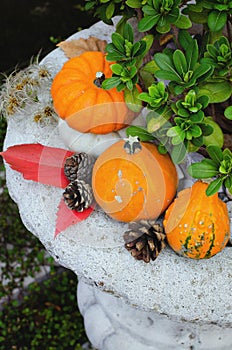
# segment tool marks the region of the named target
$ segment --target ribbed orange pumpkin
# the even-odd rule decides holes
[[[163,223],[167,237],[167,241],[174,251],[183,256],[195,259],[209,258],[221,251],[228,242],[230,233],[230,226],[228,213],[226,204],[219,198],[217,193],[211,196],[207,196],[205,192],[207,188],[208,184],[198,180],[191,188],[187,188],[179,192],[178,196],[166,211]]]
[[[151,143],[138,142],[131,146],[136,151],[128,154],[125,149],[129,142],[121,140],[111,146],[99,156],[93,168],[92,185],[93,190],[96,201],[107,214],[118,221],[128,222],[138,220],[156,218],[164,211],[171,202],[175,196],[178,182],[178,178],[175,166],[168,154],[162,156],[155,145]]]
[[[85,52],[79,56],[69,59],[55,77],[52,84],[51,91],[54,107],[58,115],[67,122],[70,127],[84,133],[89,132],[97,134],[104,134],[118,130],[130,124],[136,114],[128,109],[125,103],[123,92],[118,92],[115,88],[108,90],[104,90],[100,85],[101,79],[112,77],[112,72],[110,68],[111,63],[107,62],[103,53],[99,52]]]

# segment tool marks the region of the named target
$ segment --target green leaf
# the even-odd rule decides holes
[[[155,77],[160,79],[163,80],[169,80],[174,82],[179,83],[182,81],[180,77],[177,73],[168,71],[166,70],[159,70],[155,72]]]
[[[172,60],[170,56],[164,53],[159,52],[161,53],[157,53],[154,55],[154,59],[159,68],[165,70],[176,73],[175,68],[173,64]]]
[[[148,31],[156,25],[160,17],[160,15],[158,14],[155,16],[147,16],[143,18],[142,18],[138,24],[138,28],[139,32],[143,32]]]
[[[146,88],[147,90],[149,86],[152,85],[152,82],[153,84],[155,80],[153,75],[145,70],[141,69],[139,73]]]
[[[190,49],[189,48],[193,43],[193,39],[188,31],[184,30],[179,30],[178,37],[178,39],[182,48],[186,51]]]
[[[124,95],[126,103],[129,109],[130,109],[135,112],[139,112],[141,109],[142,105],[142,101],[138,99],[139,93],[136,87],[134,86],[135,87],[131,90],[126,88],[124,91]]]
[[[214,45],[212,44],[208,44],[207,47],[207,49],[210,55],[215,59],[217,59],[218,51]]]
[[[125,84],[124,83],[120,83],[119,86],[118,84],[116,88],[118,92],[120,92],[124,90],[125,88]]]
[[[133,46],[132,48],[131,55],[132,57],[137,56],[141,54],[145,51],[146,47],[146,46],[145,42],[143,47],[141,47],[141,43],[140,42],[136,42]]]
[[[177,115],[185,118],[189,117],[190,113],[184,108],[178,108],[177,114],[179,114]]]
[[[102,86],[103,89],[108,90],[118,86],[121,82],[120,78],[118,77],[110,77],[112,78],[108,78],[103,81]]]
[[[182,144],[185,138],[185,131],[183,130],[181,130],[177,135],[173,137],[171,141],[173,145],[179,145],[181,142]]]
[[[195,69],[193,73],[192,79],[196,80],[200,78],[200,77],[205,75],[207,72],[211,71],[211,66],[208,64],[204,63],[202,64]]]
[[[202,132],[201,128],[197,125],[194,124],[190,126],[189,131],[190,131],[192,136],[196,138],[199,138],[197,137],[201,136]]]
[[[142,17],[151,16],[152,16],[156,15],[157,11],[152,6],[146,5],[144,6],[143,6],[142,10],[145,16]]]
[[[219,147],[221,149],[224,143],[224,136],[222,131],[220,127],[212,118],[208,117],[204,119],[205,124],[208,128],[209,125],[212,129],[213,127],[213,132],[207,135],[205,132],[204,126],[202,124],[202,128],[204,137],[204,145],[207,146],[213,144]]]
[[[126,86],[128,90],[132,91],[133,89],[133,82],[130,80],[129,79],[126,83]]]
[[[198,137],[192,138],[191,143],[192,144],[196,147],[197,147],[197,149],[203,145],[203,137],[202,135]]]
[[[129,7],[134,8],[138,8],[142,7],[142,1],[140,0],[127,0],[126,3]]]
[[[211,136],[214,130],[213,126],[210,126],[212,125],[202,123],[200,126],[202,130],[202,135],[205,137],[204,140],[206,139],[207,142],[206,136],[207,138],[210,134]],[[205,143],[203,143],[207,146],[211,143],[215,143],[213,142],[211,142],[207,144]],[[209,139],[208,140],[209,142]]]
[[[126,132],[127,136],[138,136],[140,140],[145,142],[147,141],[151,141],[155,139],[155,137],[144,128],[143,127],[133,126],[134,125],[127,127]]]
[[[199,163],[196,163],[192,164],[188,167],[188,171],[191,177],[192,176],[193,178],[202,179],[207,179],[216,176],[218,173],[218,171],[216,167],[212,164],[210,164],[204,160]]]
[[[124,48],[124,38],[119,34],[115,32],[111,34],[113,35],[111,36],[113,45],[117,48],[117,51],[118,49],[120,53],[124,53],[125,49]],[[109,52],[108,50],[107,52]]]
[[[161,23],[159,21],[156,27],[157,32],[161,33],[159,34],[164,34],[170,31],[171,27],[171,25],[167,22]]]
[[[171,157],[174,163],[176,164],[180,164],[184,159],[187,153],[187,143],[183,142],[179,144],[174,146],[171,153]]]
[[[217,32],[224,28],[225,25],[227,20],[227,12],[225,11],[220,11],[214,10],[216,11],[211,11],[208,16],[208,25],[210,30],[214,32]]]
[[[182,51],[177,49],[177,50],[174,51],[173,58],[173,62],[176,69],[176,70],[181,77],[185,76],[184,75],[187,71],[187,62],[185,56]]]
[[[187,49],[185,53],[188,66],[187,71],[193,71],[198,60],[198,48],[197,41],[194,39],[191,44]]]
[[[154,74],[158,69],[159,71],[159,68],[155,61],[153,60],[150,61],[143,66],[141,70],[143,70],[152,74]]]
[[[223,159],[231,160],[232,158],[232,151],[231,153],[230,149],[226,148],[223,150]]]
[[[209,102],[209,97],[205,95],[201,96],[197,99],[197,102],[201,104],[202,105],[202,109],[204,109],[208,106]]]
[[[144,83],[147,89],[153,83],[155,79],[154,76],[155,71],[159,69],[154,60],[151,60],[140,69],[139,73],[141,76]]]
[[[180,16],[180,11],[179,7],[176,6],[179,5],[181,1],[174,1],[176,0],[172,1],[173,5],[172,9],[167,15],[163,14],[162,15],[163,22],[167,21],[169,23],[175,24],[178,19]],[[168,1],[167,3],[172,3]],[[164,1],[163,3],[165,3]]]
[[[230,98],[232,91],[232,87],[230,83],[226,81],[222,82],[216,82],[218,83],[213,82],[200,84],[198,94],[199,96],[203,95],[207,95],[209,98],[209,102],[212,103],[220,103],[225,101]]]
[[[137,67],[145,66],[144,65],[143,59],[152,46],[154,40],[154,36],[150,34],[145,36],[140,40],[140,49],[136,56],[137,56]]]
[[[185,89],[185,86],[178,85],[174,85],[173,83],[174,89],[174,91],[176,95],[179,95],[183,93]]]
[[[122,71],[123,71],[123,67],[119,64],[115,63],[117,64],[112,64],[110,67],[113,73],[117,75],[121,75]]]
[[[214,160],[216,164],[220,165],[220,164],[223,159],[223,154],[222,149],[215,145],[209,145],[206,149],[208,153],[212,160]]]
[[[229,189],[232,189],[232,174],[228,176],[227,176],[224,182],[225,187]],[[232,195],[232,192],[231,193]]]
[[[211,182],[208,186],[206,190],[206,195],[209,196],[210,196],[218,192],[218,191],[222,185],[223,181],[223,179],[219,177],[219,178],[216,179]]]
[[[106,17],[107,19],[111,19],[113,17],[115,9],[115,5],[114,2],[109,2],[111,3],[107,6],[106,11]]]
[[[178,136],[177,135],[182,133],[182,129],[178,126],[174,126],[170,128],[169,128],[167,132],[167,136],[172,137]]]
[[[232,106],[230,106],[226,108],[224,112],[224,114],[227,119],[232,120]]]
[[[204,117],[204,115],[203,111],[199,110],[201,111],[198,111],[198,112],[191,115],[190,118],[191,122],[195,123],[199,123],[203,121]]]
[[[154,36],[151,34],[144,36],[141,41],[143,42],[143,40],[146,44],[146,51],[148,51],[152,46],[154,40]]]
[[[124,38],[128,40],[129,42],[133,43],[134,41],[134,36],[132,27],[129,23],[125,23],[124,30],[123,29],[123,34]]]
[[[119,52],[118,52],[115,50],[114,52],[110,53],[109,52],[106,56],[106,60],[109,61],[119,61],[123,59],[124,57],[124,55]]]
[[[188,17],[181,14],[175,22],[174,22],[176,27],[182,29],[187,29],[191,28],[192,24],[191,20]]]
[[[160,143],[158,146],[158,150],[160,154],[166,154],[167,152],[167,150],[164,144]]]
[[[184,15],[185,14],[188,14],[192,22],[196,23],[200,23],[202,24],[207,22],[208,10],[209,9],[204,9],[202,5],[202,0],[201,3],[194,5],[189,4],[188,7],[183,10]]]
[[[163,114],[159,114],[153,111],[148,114],[147,117],[147,128],[148,132],[152,133],[155,132],[161,128],[167,121],[170,117],[171,112],[168,108],[164,110]],[[166,131],[165,134],[166,136]]]
[[[137,68],[134,66],[133,66],[129,68],[129,74],[130,78],[133,78],[137,73]]]

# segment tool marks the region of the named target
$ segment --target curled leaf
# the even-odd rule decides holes
[[[69,209],[62,198],[59,204],[57,214],[55,233],[54,234],[54,239],[60,233],[66,229],[70,226],[75,224],[81,221],[86,219],[93,211],[94,210],[94,206],[92,206],[88,208],[81,212],[74,210]]]
[[[22,173],[23,177],[28,180],[32,180],[40,183],[62,188],[66,188],[68,181],[64,173],[64,164],[67,157],[71,156],[73,152],[58,148],[50,147],[39,144],[21,144],[19,145],[11,146],[5,151],[0,153],[0,154],[9,165],[12,169]]]
[[[64,52],[68,59],[69,58],[70,58],[78,56],[84,52],[89,51],[99,51],[103,53],[105,53],[105,49],[107,42],[96,37],[91,36],[87,39],[82,38],[78,39],[68,40],[60,42],[60,43],[56,45],[61,48]]]

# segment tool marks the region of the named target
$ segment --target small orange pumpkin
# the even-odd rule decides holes
[[[52,84],[51,91],[54,107],[58,115],[67,122],[70,127],[84,133],[89,132],[97,134],[104,134],[116,131],[130,124],[136,115],[135,113],[128,109],[124,100],[124,92],[118,92],[115,87],[109,90],[104,90],[101,86],[102,79],[108,78],[112,76],[112,72],[110,68],[111,62],[106,61],[105,55],[101,52],[85,52],[79,56],[69,59],[55,77]]]
[[[136,137],[129,137],[128,141],[121,140],[112,145],[100,155],[96,161],[93,169],[92,184],[93,191],[96,201],[107,214],[118,221],[128,222],[138,220],[156,218],[168,207],[176,194],[178,179],[176,168],[168,154],[164,155],[160,154],[155,144],[151,143],[139,142]]]
[[[167,240],[172,249],[180,255],[194,259],[209,258],[221,251],[226,245],[229,239],[230,226],[228,213],[226,204],[219,198],[217,193],[211,196],[207,196],[205,192],[207,188],[208,184],[201,181],[196,181],[193,186],[179,192],[178,196],[166,211],[163,223],[165,231],[167,236]]]

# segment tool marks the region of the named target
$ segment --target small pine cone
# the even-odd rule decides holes
[[[163,227],[154,220],[146,221],[148,220],[142,220],[138,222],[131,222],[129,225],[129,230],[124,233],[125,248],[129,251],[134,258],[138,260],[142,260],[147,263],[151,260],[155,260],[161,251],[165,247],[165,243],[164,241],[166,236],[163,232]]]
[[[78,211],[78,212],[82,212],[83,210],[88,208],[91,204],[93,200],[93,195],[91,187],[89,184],[82,180],[74,180],[67,186],[63,194],[63,197],[65,202],[70,209],[74,209]]]
[[[92,169],[95,162],[95,157],[84,152],[79,152],[81,153],[76,153],[66,159],[64,167],[64,172],[66,176],[69,181],[73,181],[77,179],[85,179],[86,182],[90,183],[91,181]]]

